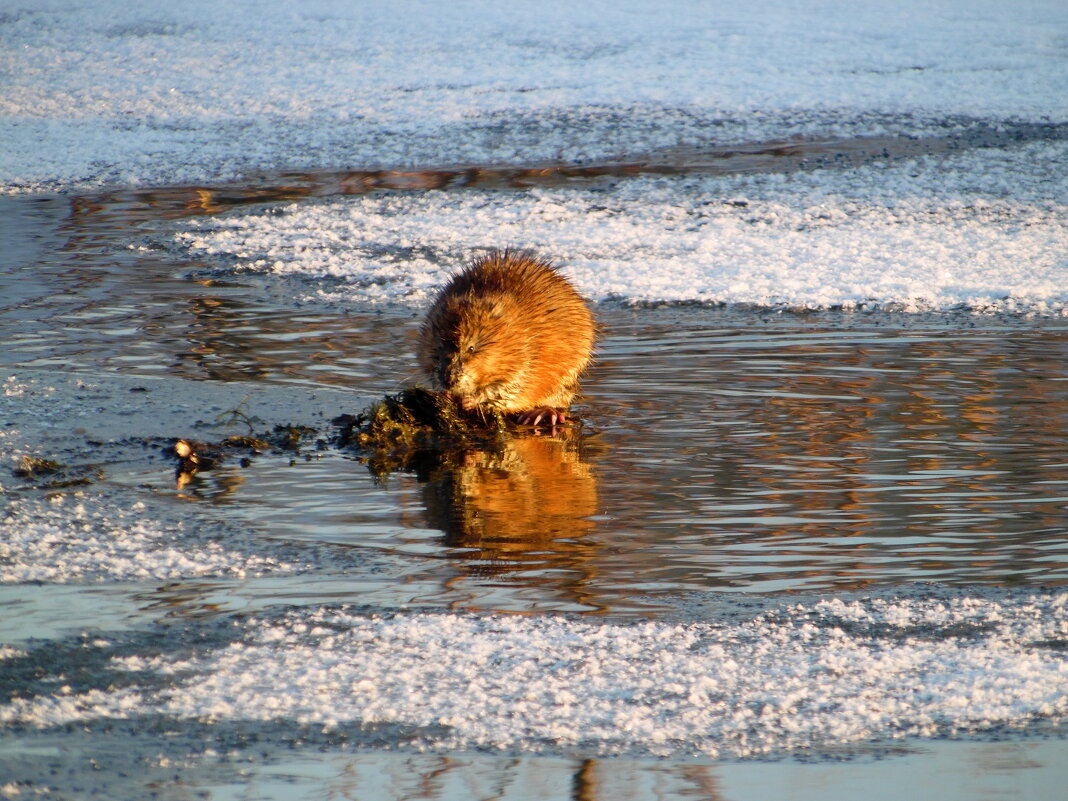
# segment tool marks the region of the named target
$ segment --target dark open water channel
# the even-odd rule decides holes
[[[327,447],[308,461],[267,456],[199,474],[179,491],[169,462],[129,459],[110,464],[105,482],[179,500],[191,515],[217,516],[283,542],[365,549],[379,569],[365,575],[277,578],[262,586],[193,581],[181,589],[184,604],[218,611],[268,604],[267,592],[296,605],[351,601],[383,608],[438,607],[475,611],[605,613],[624,618],[676,615],[699,593],[838,593],[930,582],[951,587],[1037,587],[1068,584],[1068,327],[1057,321],[881,313],[793,314],[741,309],[602,306],[596,310],[604,332],[578,408],[582,428],[557,437],[517,437],[496,453],[472,452],[460,468],[374,478],[354,454]],[[102,382],[109,376],[184,378],[183,403],[194,405],[204,382],[238,382],[255,400],[279,388],[348,390],[336,413],[354,412],[411,378],[417,313],[397,308],[352,308],[292,302],[303,287],[261,276],[222,274],[212,265],[176,261],[168,253],[131,252],[126,244],[169,219],[220,208],[192,189],[94,198],[5,198],[0,209],[16,245],[2,275],[0,367],[8,374],[78,373]],[[782,797],[787,787],[803,798],[870,790],[898,762],[786,767],[764,774],[756,766],[467,756],[410,757],[368,754],[266,761],[240,782],[226,769],[191,780],[215,798],[346,796],[346,783],[359,774],[365,798],[607,798],[618,776],[630,772],[633,797]],[[985,758],[1046,764],[1064,755],[1063,741],[1041,743],[947,744],[910,763],[919,781]],[[89,746],[72,734],[27,741],[23,753],[82,754]],[[982,797],[1016,797],[996,770],[980,766]],[[293,404],[292,423],[331,429]],[[72,442],[66,460],[87,449],[84,435]],[[151,436],[151,421],[137,420],[135,428]],[[124,778],[119,796],[137,792]]]

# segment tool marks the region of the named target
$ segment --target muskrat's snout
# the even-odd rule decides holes
[[[461,406],[465,411],[470,411],[478,404],[474,396],[475,382],[466,369],[462,359],[458,353],[442,355],[436,367],[435,376],[439,389],[451,395]]]
[[[438,384],[438,388],[444,391],[450,391],[455,384],[458,378],[460,370],[453,359],[446,356],[441,356],[437,364],[434,376]]]
[[[451,394],[457,394],[458,388],[465,383],[465,371],[463,361],[457,353],[442,355],[437,366],[436,375],[440,389]]]

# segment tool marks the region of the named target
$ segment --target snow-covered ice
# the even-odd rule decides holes
[[[329,0],[300,3],[185,3],[48,0],[29,6],[0,0],[0,141],[0,185],[10,191],[221,180],[259,170],[560,163],[627,157],[673,148],[812,136],[943,135],[978,125],[993,131],[1023,124],[1050,126],[1049,141],[785,176],[650,178],[619,182],[608,192],[560,187],[512,194],[424,193],[293,207],[279,217],[235,216],[183,241],[195,253],[279,272],[339,276],[352,283],[345,300],[424,302],[429,289],[443,281],[442,264],[457,264],[477,247],[530,246],[562,263],[590,298],[632,301],[691,301],[808,308],[879,306],[907,310],[969,309],[1063,315],[1068,305],[1065,274],[1068,155],[1058,127],[1068,124],[1068,5],[1052,0],[1014,5],[993,0],[883,3],[836,0],[800,4],[777,0],[742,8],[727,2],[538,3],[536,7],[485,2],[358,4]]]
[[[537,4],[411,0],[387,3],[353,3],[340,0],[206,2],[40,0],[32,4],[0,0],[0,187],[18,191],[80,186],[208,181],[260,169],[417,166],[616,157],[688,143],[757,141],[802,134],[922,133],[982,120],[1067,121],[1068,117],[1068,6],[1058,0],[1012,3],[997,0],[764,2],[756,4],[646,0],[576,4],[554,0]]]
[[[132,686],[79,693],[68,689],[0,707],[0,722],[46,726],[149,714],[208,720],[290,720],[325,728],[361,724],[398,724],[421,729],[423,746],[545,752],[580,747],[596,753],[701,754],[740,757],[906,736],[960,735],[1036,723],[1060,723],[1068,714],[1068,663],[1063,646],[1068,636],[1068,594],[998,600],[973,598],[828,601],[785,607],[736,624],[650,622],[617,624],[561,618],[420,614],[374,617],[342,609],[293,612],[279,617],[241,620],[236,642],[192,659],[163,656],[113,656],[112,668],[143,675],[149,688],[155,675],[183,677],[160,691]]]

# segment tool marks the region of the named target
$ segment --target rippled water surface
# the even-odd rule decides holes
[[[375,549],[390,558],[395,570],[365,594],[387,603],[446,604],[485,610],[648,610],[662,596],[690,590],[811,591],[919,581],[1002,585],[1068,582],[1068,458],[1063,447],[1068,420],[1068,328],[1049,322],[958,316],[925,317],[885,314],[798,315],[693,307],[633,308],[602,306],[597,309],[603,332],[595,365],[584,382],[580,428],[548,436],[517,435],[497,450],[467,454],[461,466],[426,463],[376,480],[353,452],[328,449],[311,461],[261,460],[200,475],[180,493],[259,526],[267,536]],[[184,207],[178,203],[78,207],[70,217],[58,202],[22,203],[20,213],[56,219],[67,239],[37,275],[42,290],[3,310],[11,337],[2,355],[8,365],[187,377],[193,403],[199,380],[245,382],[251,394],[279,383],[352,389],[351,400],[336,412],[354,412],[412,380],[417,311],[392,308],[353,309],[298,301],[311,287],[221,274],[210,265],[174,262],[167,253],[133,251],[125,246]],[[113,478],[170,491],[170,475],[116,469]],[[294,422],[333,429],[294,410]]]
[[[696,589],[757,591],[855,589],[866,585],[916,581],[999,585],[1064,583],[1068,578],[1068,461],[1062,446],[1068,406],[1068,342],[1062,330],[842,330],[779,324],[727,327],[713,313],[660,311],[602,312],[607,334],[580,408],[582,428],[551,436],[516,436],[497,451],[471,452],[461,466],[426,465],[376,481],[350,454],[325,453],[315,461],[281,465],[271,460],[201,475],[183,494],[220,505],[242,520],[261,521],[273,536],[378,549],[402,562],[407,581],[400,593],[391,579],[380,591],[389,602],[454,603],[481,609],[625,610],[655,602],[655,596]],[[380,382],[362,380],[354,406]]]

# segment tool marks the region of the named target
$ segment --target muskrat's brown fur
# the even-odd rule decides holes
[[[543,416],[551,423],[562,420],[576,390],[579,377],[590,361],[594,338],[594,322],[586,303],[550,262],[504,250],[476,259],[470,267],[453,277],[435,299],[422,326],[419,353],[421,367],[435,388],[452,394],[465,410],[491,409],[536,425]]]

